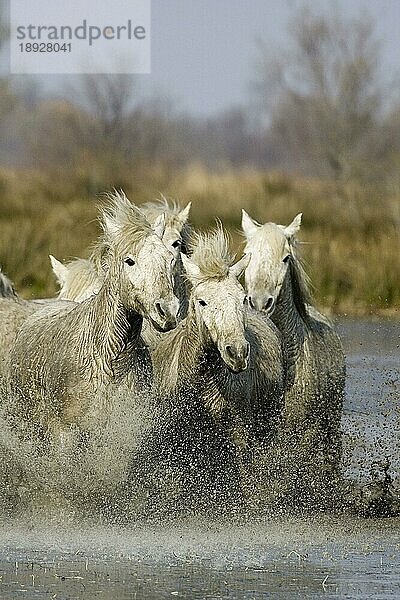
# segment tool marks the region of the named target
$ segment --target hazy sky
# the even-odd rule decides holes
[[[370,14],[376,21],[378,38],[384,42],[383,51],[386,68],[393,72],[400,68],[400,0],[299,0],[152,0],[152,75],[148,76],[151,80],[151,85],[166,90],[175,97],[179,105],[198,113],[212,113],[234,104],[248,101],[250,83],[253,78],[257,55],[256,40],[260,38],[266,41],[273,52],[287,43],[287,22],[298,8],[306,4],[315,9],[333,10],[337,8],[346,15]]]
[[[178,109],[187,110],[197,114],[210,114],[218,112],[230,106],[248,102],[250,98],[250,84],[253,79],[257,55],[256,40],[261,38],[268,43],[272,53],[287,45],[287,22],[300,6],[307,5],[316,10],[338,10],[346,15],[370,14],[376,22],[376,32],[383,45],[384,70],[393,78],[400,67],[400,0],[152,0],[152,74],[138,76],[140,86],[148,93],[161,93],[171,98]],[[75,83],[72,77],[49,76],[45,78],[45,86],[55,90],[66,83]]]

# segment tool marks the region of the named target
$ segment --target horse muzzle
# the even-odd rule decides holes
[[[226,344],[221,352],[221,356],[228,367],[233,373],[238,373],[243,371],[247,369],[248,364],[248,360],[250,352],[250,346],[248,342],[244,344],[239,345],[231,344]]]
[[[268,315],[272,314],[275,308],[275,300],[272,295],[262,296],[252,295],[248,295],[247,299],[250,307],[254,309],[259,311],[264,312]]]
[[[174,299],[170,301],[160,299],[153,304],[153,309],[149,315],[149,318],[152,324],[158,331],[165,332],[172,330],[177,326],[177,317],[179,309],[179,301],[175,296]]]

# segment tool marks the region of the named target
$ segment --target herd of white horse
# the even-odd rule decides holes
[[[306,277],[297,254],[297,236],[301,223],[301,214],[286,226],[269,223],[260,225],[243,210],[242,227],[246,242],[243,258],[235,262],[222,225],[207,233],[197,233],[188,225],[190,204],[183,208],[164,199],[136,207],[122,192],[114,193],[100,206],[101,235],[93,247],[90,258],[64,264],[50,257],[61,290],[57,298],[31,301],[20,298],[5,275],[0,274],[0,364],[1,406],[4,417],[19,438],[32,440],[38,452],[51,454],[54,447],[71,456],[88,448],[92,436],[107,423],[115,397],[134,393],[139,401],[143,394],[151,396],[157,417],[143,456],[156,465],[157,478],[163,479],[163,460],[176,466],[176,473],[187,472],[181,486],[202,480],[207,469],[215,478],[235,472],[234,481],[250,496],[255,483],[254,462],[262,463],[265,481],[289,477],[311,488],[338,477],[341,453],[340,423],[345,379],[345,364],[341,344],[329,321],[312,306]],[[238,281],[244,273],[245,288]]]

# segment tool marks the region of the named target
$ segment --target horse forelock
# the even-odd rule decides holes
[[[110,237],[129,237],[132,244],[139,242],[153,232],[152,226],[143,211],[129,201],[125,194],[122,190],[106,194],[100,208],[100,222],[105,236]],[[109,228],[110,222],[114,230],[110,232]]]
[[[141,205],[141,208],[150,222],[153,223],[161,214],[165,214],[165,223],[166,227],[177,230],[181,235],[184,242],[187,242],[191,231],[191,227],[187,223],[183,223],[179,216],[182,210],[179,204],[174,200],[168,200],[162,195],[160,199],[147,202]]]
[[[281,251],[285,243],[286,239],[279,225],[271,222],[268,222],[259,226],[253,236],[249,239],[244,235],[246,240],[245,251],[249,252],[253,250],[260,252],[265,248],[269,248],[270,252]]]
[[[182,210],[178,203],[174,200],[167,200],[167,198],[162,195],[161,198],[146,202],[141,205],[141,209],[152,223],[160,214],[165,214],[166,220],[171,219],[177,219],[179,214]]]
[[[139,251],[149,237],[155,234],[153,229],[146,217],[138,208],[126,201],[120,202],[119,196],[113,195],[110,202],[102,207],[100,220],[103,231],[103,233],[94,245],[92,249],[91,258],[95,263],[98,268],[103,267],[109,263],[110,259],[114,256],[120,256],[133,253]],[[110,231],[107,220],[111,222],[115,227],[114,231]]]
[[[228,236],[221,226],[209,233],[196,233],[189,247],[191,254],[191,259],[198,267],[200,271],[200,280],[206,280],[210,279],[223,280],[228,276],[230,267],[234,260],[234,255],[230,252]]]

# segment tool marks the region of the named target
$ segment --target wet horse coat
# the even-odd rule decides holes
[[[121,194],[114,194],[101,213],[104,235],[100,243],[103,259],[107,267],[107,274],[99,293],[80,304],[66,301],[57,301],[43,307],[27,318],[19,330],[10,355],[7,372],[9,387],[6,403],[8,418],[23,435],[32,435],[44,442],[63,443],[73,429],[81,433],[90,432],[107,419],[116,389],[122,386],[139,391],[147,389],[151,375],[151,361],[140,337],[143,315],[147,316],[157,328],[167,330],[175,326],[178,303],[172,288],[173,256],[161,240],[163,229],[162,219],[152,228],[140,211]]]
[[[174,293],[178,297],[180,305],[178,319],[184,318],[187,311],[187,292],[180,255],[182,249],[186,249],[190,232],[189,226],[187,222],[191,205],[190,202],[183,210],[175,203],[168,202],[163,198],[159,200],[141,205],[140,209],[152,224],[163,214],[165,218],[165,227],[162,239],[165,245],[169,248],[175,259],[174,274]],[[50,255],[53,270],[60,286],[59,298],[80,302],[98,293],[104,279],[105,273],[98,256],[98,250],[96,247],[90,259],[76,259],[65,265]],[[145,319],[143,326],[142,336],[148,346],[154,349],[160,337]]]
[[[159,401],[165,412],[162,429],[157,445],[167,456],[167,463],[172,464],[175,480],[183,477],[182,490],[207,488],[208,497],[220,485],[224,495],[228,492],[223,482],[235,490],[248,484],[247,469],[252,461],[254,447],[267,446],[277,426],[276,419],[283,396],[284,380],[283,358],[279,334],[271,321],[248,310],[244,304],[245,294],[237,278],[247,262],[248,257],[233,265],[224,234],[218,230],[212,234],[198,235],[193,247],[193,258],[182,257],[191,285],[188,314],[175,331],[164,334],[153,354],[156,387]]]
[[[296,247],[296,237],[301,221],[301,214],[287,227],[270,223],[260,225],[254,221],[243,211],[242,225],[247,241],[245,252],[251,255],[245,278],[249,302],[254,308],[269,313],[281,334],[287,361],[287,385],[283,413],[283,423],[280,435],[282,452],[286,466],[296,479],[304,479],[308,487],[316,487],[336,476],[340,469],[341,449],[341,432],[340,428],[345,380],[345,361],[341,343],[338,336],[327,319],[311,306],[306,277],[297,256]]]

